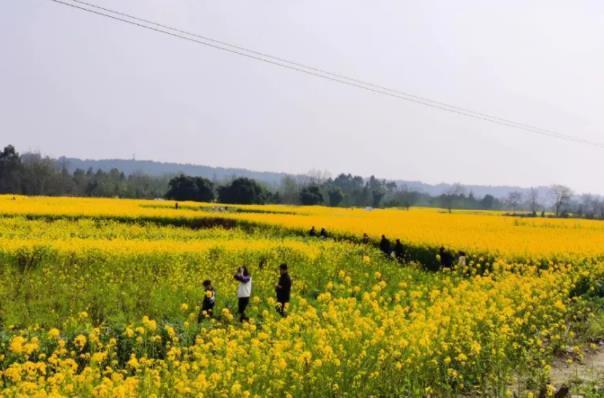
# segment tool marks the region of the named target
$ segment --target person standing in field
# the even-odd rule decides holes
[[[439,250],[440,259],[441,267],[444,268],[451,268],[453,264],[453,259],[451,253],[443,247],[441,246]]]
[[[280,276],[278,282],[275,286],[276,295],[278,304],[276,309],[279,314],[284,317],[286,316],[286,304],[290,302],[290,297],[292,281],[290,277],[288,271],[288,265],[284,263],[279,266]]]
[[[380,249],[386,256],[390,256],[391,252],[391,246],[390,242],[386,237],[385,235],[382,235],[380,243]]]
[[[316,230],[314,226],[313,225],[309,232],[309,236],[312,237],[316,237],[317,235]]]
[[[397,260],[401,262],[404,260],[405,250],[404,246],[403,245],[400,240],[401,239],[396,239],[396,242],[394,248],[394,254]]]
[[[328,237],[327,232],[325,228],[322,228],[320,232],[320,237],[324,239],[326,239]]]
[[[370,240],[368,234],[366,233],[364,233],[362,239],[362,243],[364,244],[368,244]]]
[[[216,299],[216,292],[210,280],[203,281],[204,293],[204,297],[202,303],[201,309],[198,318],[198,323],[205,318],[209,318],[213,316],[213,310],[215,305]]]
[[[458,261],[457,265],[460,267],[465,267],[466,265],[466,254],[464,251],[460,251],[459,254]]]
[[[238,300],[238,312],[241,322],[250,320],[245,314],[245,311],[249,303],[250,298],[252,289],[252,278],[246,266],[242,266],[238,268],[237,272],[234,276],[235,280],[239,281],[239,284],[237,292]]]

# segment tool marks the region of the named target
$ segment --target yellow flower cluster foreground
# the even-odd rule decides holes
[[[120,397],[146,396],[245,397],[281,396],[400,396],[453,395],[465,391],[492,396],[506,396],[509,381],[517,366],[528,367],[536,379],[544,378],[549,370],[548,359],[554,346],[559,347],[567,338],[566,320],[571,316],[568,296],[573,277],[567,268],[539,273],[531,271],[523,275],[502,271],[495,277],[474,277],[458,283],[446,278],[437,286],[400,281],[394,286],[379,273],[367,278],[372,282],[362,287],[351,281],[343,269],[313,304],[300,298],[295,312],[283,319],[269,308],[276,303],[268,298],[261,316],[239,326],[228,309],[222,311],[222,321],[208,320],[198,329],[194,311],[183,324],[162,323],[146,316],[122,329],[95,327],[84,312],[76,316],[80,332],[67,332],[54,328],[47,331],[35,328],[12,336],[3,352],[4,364],[0,385],[4,396],[56,397],[69,396]]]

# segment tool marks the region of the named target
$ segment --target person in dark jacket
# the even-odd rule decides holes
[[[276,295],[278,304],[276,309],[279,314],[284,317],[286,314],[285,308],[287,303],[289,303],[291,290],[292,281],[290,277],[288,271],[288,265],[284,263],[279,266],[280,276],[278,282],[275,286]]]
[[[365,244],[369,244],[370,239],[369,238],[368,234],[366,233],[364,233],[362,239],[362,243]]]
[[[316,230],[314,226],[313,225],[309,232],[309,236],[312,237],[316,237],[317,235]]]
[[[391,254],[391,244],[389,240],[387,239],[385,235],[382,235],[379,247],[380,247],[380,249],[386,256],[390,256]]]
[[[400,240],[401,239],[396,239],[395,245],[394,248],[394,253],[397,260],[402,262],[404,260],[405,250],[404,246],[403,245]]]
[[[451,268],[453,264],[453,257],[449,251],[445,250],[445,248],[441,246],[439,250],[440,259],[441,265],[444,268]]]
[[[213,316],[213,310],[215,305],[216,299],[216,292],[210,280],[203,281],[204,293],[204,297],[202,303],[201,309],[198,318],[198,323],[205,318],[209,318]]]
[[[326,238],[328,237],[327,232],[325,228],[322,228],[320,232],[320,237],[325,239]]]

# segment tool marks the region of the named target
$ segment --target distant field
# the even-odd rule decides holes
[[[435,209],[377,210],[273,206],[229,206],[183,202],[177,210],[170,201],[0,196],[0,396],[167,397],[347,397],[534,396],[548,385],[553,358],[561,353],[576,361],[604,332],[601,310],[604,300],[604,222],[515,218],[487,212],[443,212]],[[248,314],[251,322],[241,324],[237,319],[235,268],[245,263],[253,276],[253,292]],[[400,263],[358,240],[365,231],[376,241],[382,233],[405,241],[409,252],[406,261]],[[274,286],[278,277],[277,266],[288,262],[294,285],[286,319],[275,312]],[[437,272],[425,271],[427,265],[437,263],[437,249],[442,244],[452,251],[469,251],[468,264]],[[217,289],[216,318],[197,322],[203,292],[200,283],[208,277]],[[305,232],[312,226],[325,227],[334,239],[310,238]]]
[[[329,232],[360,238],[364,232],[376,240],[384,233],[391,239],[399,238],[410,245],[437,247],[442,245],[455,250],[463,250],[476,253],[488,253],[518,260],[529,257],[590,258],[604,256],[604,222],[593,220],[568,219],[528,218],[504,216],[501,212],[471,211],[456,211],[451,214],[439,209],[423,208],[406,210],[377,209],[373,210],[320,207],[272,206],[231,206],[182,202],[179,209],[174,209],[174,202],[166,201],[60,198],[34,198],[18,197],[14,202],[10,196],[0,196],[0,214],[95,216],[104,216],[134,218],[145,217],[175,219],[192,219],[213,217],[273,225],[307,231],[311,226],[327,228]]]

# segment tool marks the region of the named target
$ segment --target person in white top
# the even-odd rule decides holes
[[[242,266],[238,268],[237,272],[233,278],[240,282],[237,290],[238,302],[238,311],[240,318],[241,322],[250,320],[245,314],[245,311],[250,299],[252,288],[252,278],[246,266]]]
[[[466,265],[466,253],[462,251],[460,251],[459,254],[458,262],[458,266],[463,267],[467,266]]]

